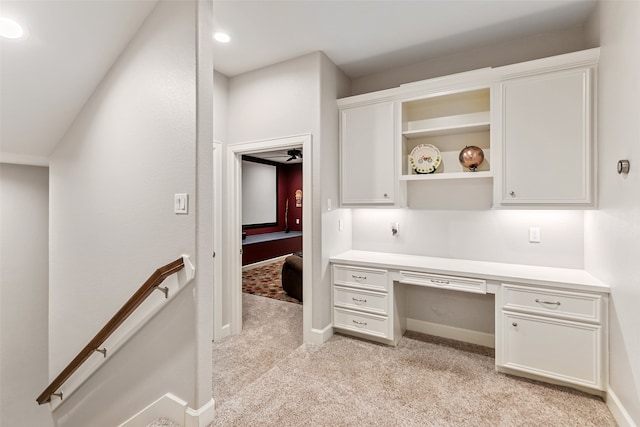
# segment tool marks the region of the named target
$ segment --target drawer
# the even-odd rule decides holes
[[[531,312],[584,321],[602,322],[602,296],[597,294],[590,294],[577,292],[536,288],[516,285],[503,284],[503,309],[508,310]]]
[[[334,304],[335,306],[349,309],[360,310],[383,315],[388,314],[388,296],[386,293],[376,292],[353,288],[347,288],[338,286],[334,286]]]
[[[439,275],[424,273],[405,271],[400,271],[400,278],[399,282],[405,284],[422,286],[453,290],[474,293],[487,294],[487,286],[485,280],[451,276]]]
[[[385,316],[356,312],[339,308],[334,308],[334,327],[383,338],[392,339],[389,319]]]
[[[334,284],[372,290],[387,291],[389,286],[388,281],[388,274],[387,270],[351,266],[335,265],[333,267],[333,280]]]

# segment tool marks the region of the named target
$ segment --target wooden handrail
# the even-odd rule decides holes
[[[40,395],[37,399],[38,404],[42,404],[50,402],[52,396],[62,385],[91,355],[95,353],[106,340],[144,301],[168,276],[179,271],[184,268],[184,258],[180,258],[156,270],[94,337]]]

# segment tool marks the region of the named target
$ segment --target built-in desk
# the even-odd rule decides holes
[[[341,332],[393,345],[397,343],[406,329],[405,302],[404,291],[408,285],[479,294],[495,294],[495,329],[496,369],[500,371],[571,386],[595,394],[606,390],[608,365],[608,301],[609,287],[583,270],[385,253],[352,250],[332,257],[333,309],[333,327]]]

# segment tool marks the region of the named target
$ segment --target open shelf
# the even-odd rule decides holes
[[[411,100],[402,103],[402,133],[400,142],[401,168],[400,181],[423,181],[453,179],[485,179],[494,177],[491,168],[490,113],[490,90],[488,87],[465,92],[460,92]],[[440,150],[441,163],[433,174],[419,174],[410,167],[409,156],[412,150],[422,144],[431,144]],[[467,146],[476,146],[482,149],[484,154],[484,161],[475,173],[465,168],[458,161],[459,152]]]
[[[429,136],[447,135],[461,133],[477,132],[490,129],[490,115],[489,111],[480,112],[442,117],[414,121],[405,123],[407,130],[403,131],[403,135],[409,139],[421,138]]]
[[[493,172],[489,171],[478,171],[474,172],[470,171],[464,172],[435,173],[431,174],[424,174],[402,175],[400,178],[401,181],[439,180],[448,179],[482,179],[493,178]]]

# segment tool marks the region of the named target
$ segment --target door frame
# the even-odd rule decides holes
[[[239,333],[242,329],[242,247],[241,243],[242,223],[242,156],[260,152],[294,148],[302,146],[303,156],[303,194],[313,195],[312,180],[312,134],[303,134],[292,136],[255,141],[228,145],[226,171],[227,177],[226,208],[225,247],[227,275],[226,282],[228,298],[225,302],[229,308],[229,331],[231,335]],[[311,283],[313,263],[313,234],[312,197],[307,197],[302,206],[303,234],[303,336],[304,342],[309,341],[312,325],[312,290]],[[223,307],[219,303],[214,309],[221,311]]]
[[[213,340],[217,341],[228,335],[228,324],[224,324],[222,305],[223,292],[222,285],[223,280],[222,271],[222,266],[220,261],[223,247],[222,218],[222,185],[223,179],[222,165],[223,143],[214,140],[212,153],[213,157],[213,172],[212,176],[213,180],[213,231],[213,280]]]

